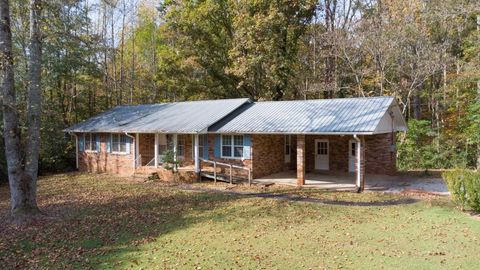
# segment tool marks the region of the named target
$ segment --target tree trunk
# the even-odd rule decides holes
[[[41,36],[39,24],[41,16],[41,12],[42,8],[41,4],[41,0],[30,0],[30,28],[29,67],[29,71],[28,75],[29,79],[28,97],[27,104],[27,123],[28,127],[26,147],[25,170],[26,175],[29,180],[29,194],[28,199],[31,206],[36,208],[36,186],[38,171],[38,163],[40,147],[40,133],[41,111],[42,100],[41,81],[41,59],[42,55],[41,42]]]
[[[480,142],[477,142],[477,158],[476,165],[477,171],[480,171]],[[480,80],[478,81],[477,82],[477,102],[480,103]],[[478,18],[479,20],[480,16],[477,16],[477,20]]]
[[[24,165],[22,161],[20,141],[21,135],[20,131],[16,100],[16,93],[14,85],[14,71],[12,49],[12,37],[10,23],[10,17],[9,4],[8,0],[0,0],[0,51],[1,71],[3,80],[1,86],[3,98],[2,108],[4,124],[4,129],[5,151],[7,162],[9,183],[11,196],[11,212],[13,217],[17,220],[24,220],[38,213],[39,212],[36,201],[36,183],[38,168],[38,155],[40,143],[39,139],[41,103],[40,78],[40,74],[41,66],[40,62],[41,50],[40,34],[38,23],[40,15],[41,7],[39,0],[30,0],[30,26],[29,83],[27,117],[27,121],[29,126],[28,130],[26,154],[27,157]]]

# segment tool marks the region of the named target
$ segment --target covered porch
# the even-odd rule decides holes
[[[204,151],[208,151],[206,146],[207,142],[207,134],[190,134],[168,133],[137,133],[135,136],[135,170],[138,172],[152,172],[160,169],[164,169],[168,162],[172,161],[176,163],[175,170],[192,171],[199,172],[199,160],[202,156]]]

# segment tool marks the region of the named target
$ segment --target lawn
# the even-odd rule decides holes
[[[0,225],[0,269],[20,268],[79,269],[256,269],[329,269],[333,268],[352,269],[443,269],[477,269],[480,250],[480,221],[455,209],[446,198],[406,198],[402,196],[377,193],[360,194],[270,187],[267,191],[277,194],[312,197],[317,200],[309,202],[293,200],[185,190],[179,187],[155,182],[146,183],[105,175],[62,174],[42,178],[39,182],[38,198],[40,207],[50,216],[28,227],[19,227],[9,224],[3,216]],[[5,216],[8,211],[8,187],[0,186],[0,209]],[[197,188],[211,188],[211,185],[197,184]],[[258,188],[248,189],[253,192],[266,192]],[[219,185],[218,190],[226,185]]]

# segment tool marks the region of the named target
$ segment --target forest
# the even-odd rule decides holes
[[[41,40],[41,91],[42,99],[40,135],[39,173],[44,174],[75,169],[75,143],[63,129],[115,106],[190,100],[247,97],[253,100],[282,100],[381,96],[395,96],[409,125],[409,132],[398,137],[398,165],[400,169],[480,168],[480,6],[477,0],[240,0],[205,0],[201,1],[169,0],[52,0],[43,2],[39,25]],[[13,64],[15,77],[16,101],[21,133],[27,134],[27,107],[31,50],[29,46],[30,19],[28,1],[10,1]],[[0,181],[7,182],[4,145],[3,141],[0,145]],[[23,135],[20,144],[27,144]],[[23,159],[29,155],[24,150]]]

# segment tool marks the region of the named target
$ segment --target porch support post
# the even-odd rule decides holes
[[[141,161],[139,157],[139,133],[136,133],[135,136],[135,158],[136,162],[135,167],[139,166],[138,167],[142,166]]]
[[[155,135],[154,152],[155,150],[154,155],[155,168],[158,168],[158,135],[156,132]]]
[[[356,169],[356,181],[355,181],[357,189],[358,192],[362,192],[364,190],[365,186],[365,141],[364,136],[357,136],[355,133],[354,138],[356,141],[356,165],[355,163]]]
[[[178,134],[174,133],[176,134],[173,134],[173,154],[174,162],[178,161],[177,160],[177,154],[178,138]],[[178,165],[174,164],[174,170],[177,170],[177,166]]]
[[[194,156],[195,172],[198,173],[200,172],[200,168],[199,151],[199,135],[198,133],[194,135]]]
[[[297,135],[297,186],[301,186],[305,184],[305,135]]]

